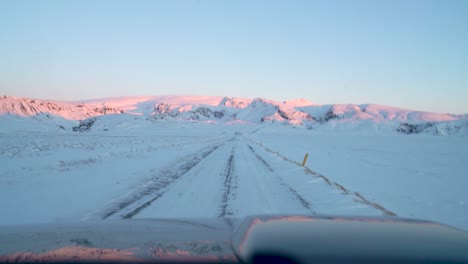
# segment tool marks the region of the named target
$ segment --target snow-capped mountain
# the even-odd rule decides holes
[[[299,108],[315,117],[318,117],[321,122],[325,122],[332,119],[372,120],[377,122],[382,121],[413,122],[429,122],[452,121],[460,119],[461,116],[450,114],[445,114],[416,111],[392,107],[373,104],[356,105],[352,104],[336,104],[334,105],[329,105],[305,107]]]
[[[197,96],[166,96],[126,97],[90,100],[78,102],[68,102],[50,101],[8,96],[2,96],[0,100],[0,116],[31,117],[37,119],[60,119],[67,120],[82,121],[79,125],[72,128],[76,131],[89,131],[93,126],[108,129],[106,123],[118,124],[119,120],[125,124],[118,127],[129,126],[129,122],[146,122],[157,123],[166,120],[213,123],[220,124],[233,124],[237,123],[258,125],[279,124],[305,128],[315,130],[359,130],[392,131],[407,134],[425,133],[437,135],[468,134],[468,119],[466,115],[443,114],[409,110],[400,108],[373,104],[364,104],[360,105],[350,104],[318,105],[304,99],[280,102],[261,98],[252,99],[248,98]],[[111,114],[111,118],[99,117]]]
[[[2,96],[0,99],[0,116],[7,114],[26,117],[27,116],[33,117],[34,116],[39,116],[52,118],[54,116],[70,120],[79,120],[101,115],[110,114],[123,113],[123,110],[118,109],[107,105],[104,103],[89,104],[79,103],[72,103],[34,99],[9,96]]]
[[[235,122],[255,124],[264,123],[281,123],[298,125],[302,125],[313,120],[311,116],[303,111],[296,109],[293,102],[277,102],[261,98],[252,99],[238,98],[231,98],[225,97],[217,105],[199,104],[201,105],[183,104],[176,104],[160,103],[156,104],[151,115],[155,119],[160,120],[177,119],[181,120],[202,121],[227,122]],[[303,106],[305,101],[300,101],[299,105]]]

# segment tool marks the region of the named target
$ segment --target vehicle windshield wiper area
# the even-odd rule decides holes
[[[395,217],[360,217],[313,215],[260,215],[242,218],[186,219],[142,219],[86,221],[79,222],[5,226],[0,226],[0,262],[5,263],[185,263],[433,263],[468,263],[468,232],[433,222]]]

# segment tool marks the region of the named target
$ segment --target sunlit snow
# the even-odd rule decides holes
[[[36,223],[87,219],[169,217],[220,217],[270,213],[331,214],[342,215],[396,215],[437,221],[468,230],[467,186],[468,126],[467,116],[420,112],[379,105],[318,105],[304,99],[282,102],[265,99],[191,96],[150,96],[91,100],[84,102],[60,102],[14,97],[0,97],[0,207],[2,211],[1,224]],[[310,155],[305,168],[300,166],[306,152]]]

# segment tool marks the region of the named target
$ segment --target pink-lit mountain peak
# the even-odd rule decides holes
[[[33,116],[50,115],[59,117],[70,120],[78,120],[101,115],[123,113],[123,110],[114,107],[105,103],[75,103],[56,101],[44,100],[10,96],[2,96],[0,99],[0,116],[8,114],[13,115],[26,117],[27,116]]]
[[[372,104],[365,104],[361,105],[349,104],[317,105],[305,99],[299,99],[281,102],[262,98],[248,98],[209,96],[166,96],[146,96],[97,99],[75,102],[65,102],[6,96],[0,97],[0,115],[30,116],[45,115],[50,115],[69,120],[79,120],[102,115],[123,113],[153,117],[159,120],[175,119],[197,121],[210,121],[218,123],[236,122],[257,124],[262,123],[287,123],[297,125],[302,125],[318,123],[322,124],[330,122],[346,122],[350,119],[354,122],[362,120],[377,122],[443,122],[464,119],[463,115],[442,114],[408,110],[395,107]]]

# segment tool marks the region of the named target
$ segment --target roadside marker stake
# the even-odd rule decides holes
[[[305,155],[301,166],[304,167],[307,161],[308,157],[308,153],[305,154]]]

